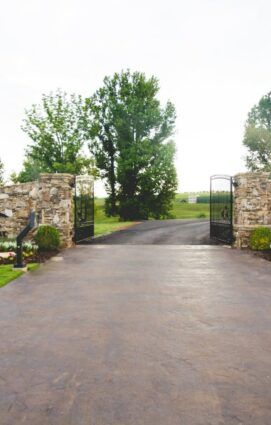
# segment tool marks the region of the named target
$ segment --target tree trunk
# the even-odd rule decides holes
[[[112,149],[110,151],[110,163],[109,178],[111,191],[110,200],[110,215],[114,216],[117,215],[116,196],[116,185],[115,166],[115,162],[113,146],[112,145]]]

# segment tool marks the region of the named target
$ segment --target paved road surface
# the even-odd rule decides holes
[[[161,221],[147,221],[104,237],[97,238],[93,243],[108,244],[159,244],[177,245],[181,244],[186,245],[198,245],[213,244],[209,237],[209,221],[205,220],[163,220]]]
[[[263,425],[271,425],[271,263],[223,247],[162,245],[91,245],[65,251],[63,261],[48,263],[32,274],[28,274],[0,290],[0,425],[8,425]]]

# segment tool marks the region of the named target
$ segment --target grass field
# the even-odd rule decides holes
[[[120,222],[118,217],[106,217],[103,210],[104,202],[104,198],[97,198],[95,201],[96,208],[95,209],[95,236],[99,236],[110,233],[114,231],[119,230],[123,228],[129,227],[136,222]],[[209,204],[190,204],[181,201],[186,198],[186,194],[178,194],[174,202],[173,208],[171,212],[172,216],[177,219],[186,219],[209,218]]]
[[[13,265],[0,265],[0,287],[4,286],[11,281],[22,275],[24,272],[22,271],[13,269]],[[28,265],[28,270],[34,270],[38,268],[39,266],[37,263],[33,263]]]
[[[210,193],[206,191],[203,192],[187,192],[179,193],[176,195],[176,199],[182,199],[188,201],[188,198],[191,196],[197,196],[202,202],[204,198],[206,203],[208,203],[209,199]]]
[[[105,215],[103,207],[104,207],[104,199],[102,198],[96,198],[95,201],[96,208],[95,209],[95,227],[94,225],[95,236],[100,236],[106,234],[112,233],[114,231],[121,230],[122,228],[126,228],[136,223],[134,222],[120,222],[118,217],[108,217]]]
[[[205,203],[202,203],[190,204],[186,202],[181,202],[185,198],[184,194],[177,194],[174,203],[173,208],[171,212],[176,219],[187,219],[208,218],[209,216],[209,204]]]

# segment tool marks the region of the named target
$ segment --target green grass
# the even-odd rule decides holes
[[[13,265],[9,264],[11,265],[0,265],[0,287],[2,287],[6,285],[6,284],[22,275],[24,272],[20,270],[17,270],[13,269]],[[32,263],[28,265],[28,270],[32,271],[38,268],[39,264],[36,263]]]
[[[191,196],[196,196],[200,199],[203,200],[204,198],[207,202],[209,199],[210,193],[206,191],[202,192],[185,192],[179,193],[176,195],[176,199],[182,199],[187,201],[190,195]]]
[[[33,271],[39,268],[40,264],[38,263],[31,263],[27,265],[28,272],[29,271]]]
[[[118,230],[128,227],[136,223],[134,222],[120,222],[118,217],[108,217],[105,215],[103,207],[104,207],[104,199],[102,198],[97,198],[99,199],[95,199],[95,206],[96,204],[95,213],[95,227],[94,225],[95,236],[99,236],[111,233]]]
[[[177,194],[173,205],[173,209],[171,210],[171,214],[177,219],[194,219],[201,218],[200,215],[205,215],[205,219],[209,217],[209,204],[205,203],[188,204],[187,202],[180,202],[185,198],[184,194]]]

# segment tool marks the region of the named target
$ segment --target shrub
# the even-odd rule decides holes
[[[271,229],[266,227],[260,227],[253,230],[250,237],[250,248],[253,250],[266,250],[270,249],[271,245]]]
[[[59,232],[57,229],[52,226],[47,225],[43,225],[38,228],[34,238],[39,248],[39,250],[44,251],[49,251],[56,250],[58,249],[60,245],[60,241]]]

